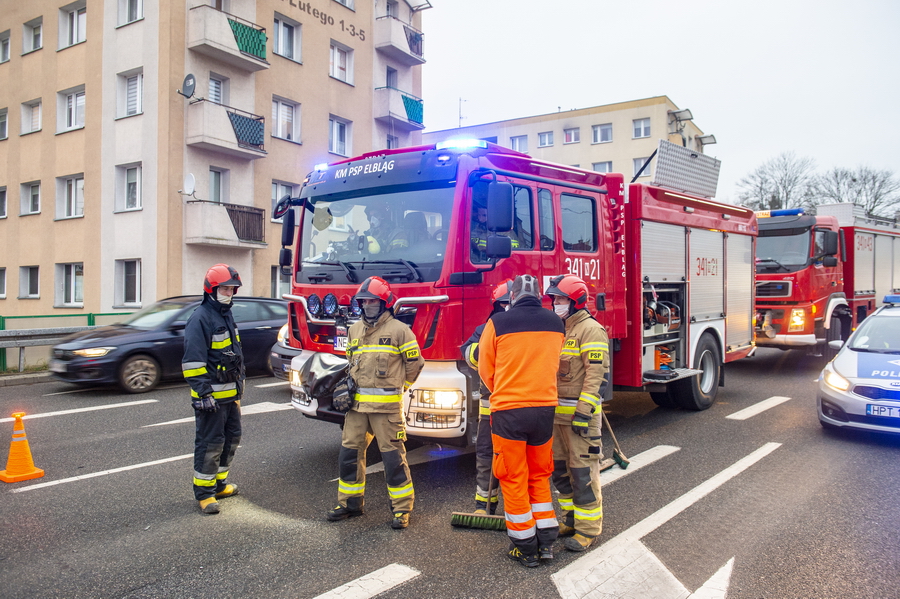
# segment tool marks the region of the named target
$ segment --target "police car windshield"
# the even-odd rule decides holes
[[[849,346],[852,350],[876,353],[900,353],[900,307],[880,311],[864,320],[850,342]]]
[[[756,256],[757,272],[766,272],[777,271],[781,272],[798,270],[808,264],[810,249],[810,232],[808,229],[799,233],[784,235],[782,231],[761,232],[757,239]]]
[[[341,263],[352,269],[360,270],[362,263],[376,263],[365,267],[367,277],[380,264],[383,269],[396,269],[396,264],[406,262],[417,268],[426,281],[436,280],[445,256],[454,189],[450,187],[442,188],[369,195],[333,201],[319,201],[313,199],[315,211],[305,215],[302,232],[301,259],[301,279],[304,269],[320,272]]]

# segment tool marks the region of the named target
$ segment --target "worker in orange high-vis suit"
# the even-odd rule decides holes
[[[382,459],[392,515],[391,527],[395,529],[407,528],[414,501],[414,491],[406,455],[402,395],[416,380],[424,365],[417,341],[409,326],[393,317],[392,307],[396,299],[388,283],[374,275],[363,282],[354,296],[362,310],[361,318],[349,327],[346,353],[350,367],[349,374],[355,390],[353,406],[345,415],[339,458],[338,504],[325,515],[330,522],[363,515],[366,471],[366,451],[373,438],[377,440]]]
[[[565,514],[560,530],[566,549],[578,552],[584,551],[594,543],[601,533],[603,516],[599,464],[602,457],[601,427],[602,419],[602,401],[609,384],[609,357],[608,336],[602,325],[596,321],[587,309],[588,289],[584,281],[573,274],[553,276],[546,293],[553,298],[555,313],[565,321],[566,338],[560,357],[558,376],[558,402],[554,426],[553,456],[555,464],[553,482],[559,494],[558,499]]]
[[[556,374],[565,331],[562,321],[551,312],[542,307],[539,282],[531,275],[519,275],[510,286],[510,310],[495,314],[487,322],[479,344],[479,373],[485,385],[491,392],[491,419],[494,454],[494,473],[499,480],[504,498],[505,519],[511,543],[508,556],[526,567],[538,566],[541,559],[553,559],[552,547],[559,530],[550,489],[550,477],[553,471],[552,442],[554,412],[557,404]]]

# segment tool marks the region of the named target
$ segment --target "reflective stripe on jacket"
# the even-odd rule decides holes
[[[210,395],[220,403],[226,403],[240,398],[243,390],[243,374],[238,382],[222,383],[216,373],[224,373],[226,367],[222,357],[225,352],[232,352],[242,358],[242,351],[238,329],[230,310],[231,304],[221,304],[205,293],[201,304],[188,319],[184,332],[185,348],[182,364],[183,375],[191,388],[191,398],[197,398]]]

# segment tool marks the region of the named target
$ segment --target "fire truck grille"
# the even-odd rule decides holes
[[[860,385],[854,387],[853,392],[864,397],[875,400],[885,400],[900,401],[900,390],[889,390],[871,386]]]
[[[757,297],[777,298],[780,297],[790,297],[792,289],[791,281],[772,281],[770,282],[758,282],[756,288],[756,293]]]

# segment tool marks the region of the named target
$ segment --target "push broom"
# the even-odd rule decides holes
[[[630,462],[621,450],[615,435],[611,427],[604,411],[600,410],[604,423],[612,438],[614,443],[614,448],[612,456],[612,460],[622,468],[623,470],[627,468]],[[601,470],[606,470],[604,469],[601,464]]]
[[[506,527],[505,517],[501,515],[492,515],[488,513],[483,514],[459,512],[453,512],[451,518],[451,525],[455,527],[479,529],[505,531]],[[494,483],[493,468],[493,459],[487,496],[487,511],[489,511]]]

